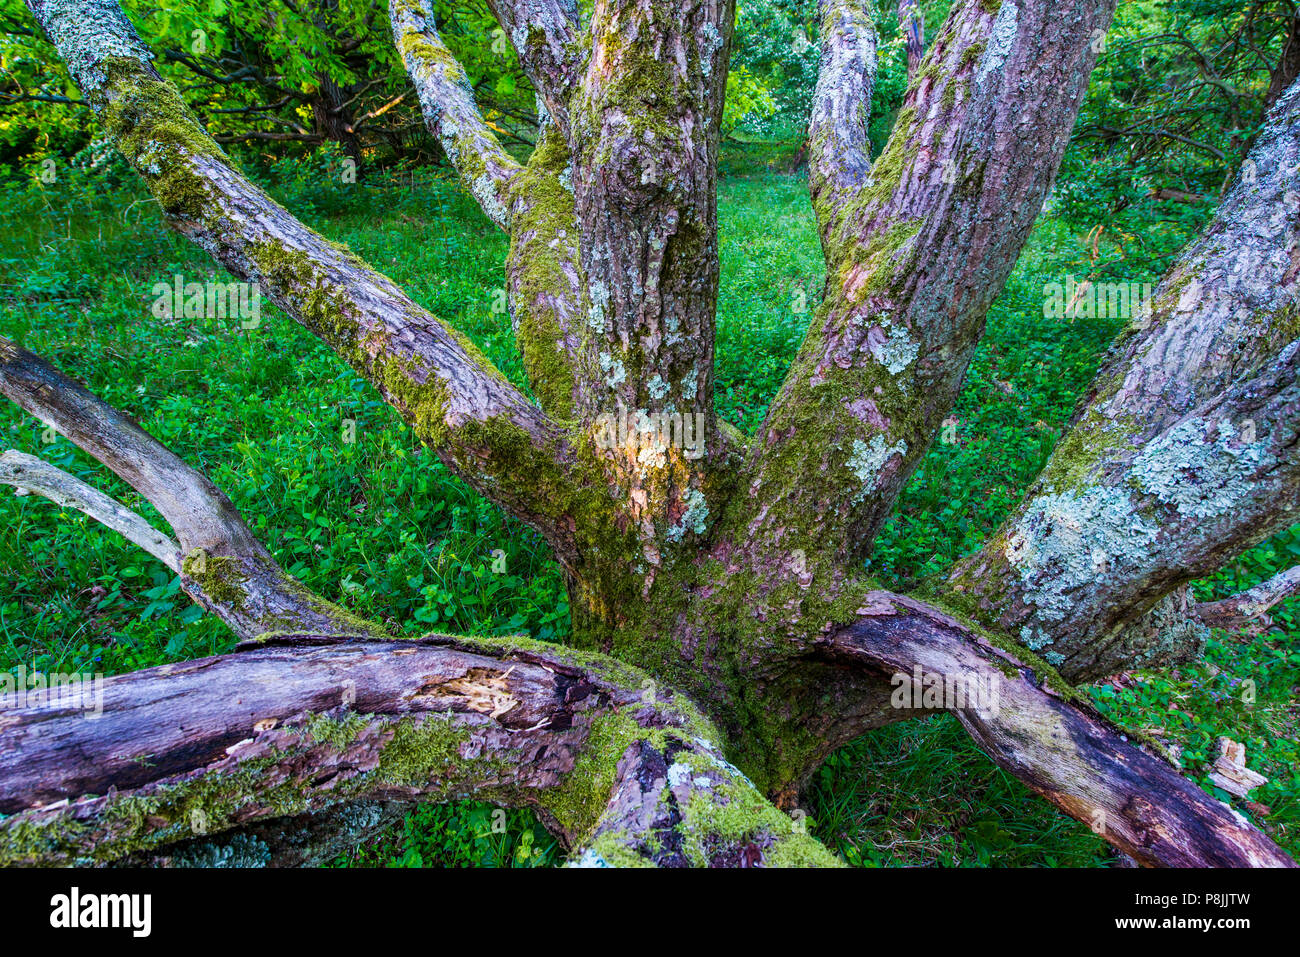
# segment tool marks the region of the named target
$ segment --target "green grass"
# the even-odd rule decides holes
[[[54,189],[7,188],[0,237],[0,331],[88,384],[223,487],[282,564],[314,590],[406,633],[440,630],[564,639],[568,612],[559,570],[537,537],[451,477],[372,390],[308,334],[267,305],[259,329],[240,331],[237,321],[160,322],[149,314],[151,284],[179,273],[198,281],[216,273],[204,254],[162,228],[156,209],[127,177],[109,199],[93,178],[69,174]],[[937,442],[904,494],[872,557],[872,573],[892,586],[905,588],[978,546],[1013,506],[1045,460],[1115,330],[1105,323],[1043,320],[1041,285],[1093,269],[1088,250],[1066,223],[1041,222],[990,320],[945,442]],[[819,771],[803,802],[816,834],[853,864],[1102,865],[1111,859],[1105,845],[990,764],[950,717],[939,716],[886,728],[841,750]],[[233,643],[222,625],[190,604],[162,565],[78,515],[37,500],[4,495],[0,508],[0,667],[116,672],[221,652]],[[282,165],[269,183],[290,208],[394,277],[421,303],[464,330],[517,383],[523,369],[505,317],[492,311],[507,243],[448,181],[429,175],[405,185],[341,187],[320,165]],[[1202,781],[1219,733],[1246,742],[1250,765],[1271,778],[1245,810],[1295,853],[1300,783],[1294,701],[1300,670],[1294,606],[1276,615],[1281,629],[1260,638],[1218,634],[1204,661],[1162,676],[1139,674],[1092,691],[1101,709],[1180,746],[1191,774]],[[723,179],[721,190],[722,287],[717,348],[719,412],[743,429],[754,429],[778,387],[820,293],[822,265],[804,182],[796,176],[763,174]],[[504,832],[487,804],[464,802],[412,811],[403,827],[338,862],[349,866],[545,865],[560,855],[531,815],[508,812]],[[1,446],[44,456],[160,522],[147,503],[60,437],[47,443],[41,425],[8,404],[0,408]],[[1197,587],[1208,598],[1245,588],[1300,558],[1300,535],[1288,532]],[[342,441],[347,419],[358,422],[355,443]],[[1255,704],[1241,701],[1243,682],[1254,682]],[[492,571],[496,550],[505,554],[505,572]],[[1152,279],[1129,262],[1127,279]]]

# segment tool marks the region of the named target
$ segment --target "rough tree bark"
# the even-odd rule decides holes
[[[249,640],[236,654],[110,679],[100,724],[33,710],[0,717],[0,861],[185,862],[250,851],[284,863],[314,860],[300,837],[363,828],[394,802],[467,793],[537,808],[583,864],[763,865],[831,861],[781,810],[830,750],[872,728],[927,712],[895,706],[896,675],[1000,690],[993,706],[947,702],[991,758],[1131,857],[1150,865],[1291,865],[1290,859],[1248,821],[1190,784],[1154,749],[1108,726],[1066,682],[1195,655],[1199,623],[1259,613],[1295,587],[1290,577],[1226,607],[1171,614],[1186,584],[1298,517],[1297,193],[1300,88],[1281,95],[1251,156],[1252,170],[1161,286],[1154,313],[1122,335],[1042,477],[995,539],[917,597],[879,591],[858,564],[956,397],[991,304],[1011,271],[1060,163],[1114,0],[957,0],[912,79],[892,135],[873,162],[866,136],[877,49],[873,7],[864,0],[823,0],[821,66],[810,132],[810,185],[828,268],[824,300],[761,429],[746,437],[716,418],[711,398],[718,263],[715,160],[734,10],[729,0],[598,0],[586,23],[569,1],[492,0],[546,111],[538,149],[521,163],[494,139],[421,0],[392,0],[391,26],[428,123],[487,216],[510,235],[507,298],[536,406],[459,335],[357,257],[310,231],[241,176],[159,75],[114,0],[27,0],[97,114],[175,227],[267,295],[372,382],[457,475],[546,537],[568,577],[575,649],[444,636],[398,641],[306,591],[277,567],[223,495],[124,417],[13,345],[0,345],[0,387],[134,486],[172,525],[176,551],[206,556],[206,575],[184,560],[185,589]],[[171,540],[76,480],[12,458],[1,479],[75,505],[158,554]],[[15,756],[41,753],[39,776],[19,771]]]

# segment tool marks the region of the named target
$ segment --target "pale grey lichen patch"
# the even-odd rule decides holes
[[[591,304],[588,316],[588,323],[593,330],[600,331],[604,330],[606,312],[610,299],[610,293],[608,288],[603,282],[596,280],[591,283],[588,294]]]
[[[1210,631],[1196,616],[1188,614],[1186,596],[1177,591],[1163,597],[1140,619],[1128,627],[1120,639],[1134,663],[1139,666],[1156,665],[1199,658],[1203,652]]]
[[[484,173],[469,185],[471,192],[483,210],[494,223],[502,224],[508,221],[508,213],[497,192],[495,180],[488,173]]]
[[[590,868],[609,868],[613,866],[601,855],[593,849],[587,848],[577,861],[573,861],[568,864],[569,867]]]
[[[687,491],[684,497],[685,509],[678,524],[673,525],[667,530],[666,537],[671,542],[677,542],[681,540],[688,529],[697,534],[704,534],[707,530],[707,521],[710,514],[705,495],[697,489],[693,488]]]
[[[720,755],[714,747],[710,746],[703,752],[697,756],[707,764],[723,772],[723,774],[733,780],[742,782],[751,789],[758,790],[750,778]]]
[[[706,79],[711,76],[713,65],[712,60],[725,43],[723,38],[715,25],[711,22],[704,25],[701,34],[705,42],[705,49],[700,60],[701,72]]]
[[[871,486],[870,484],[880,473],[889,459],[896,455],[906,455],[907,445],[904,440],[899,440],[891,445],[887,444],[883,435],[875,434],[869,442],[854,439],[851,456],[847,462],[847,466],[864,486],[863,490],[854,497],[853,502],[858,503],[864,498]]]
[[[1134,461],[1131,470],[1133,481],[1141,490],[1176,508],[1180,514],[1202,519],[1214,518],[1231,510],[1252,493],[1254,474],[1275,461],[1260,442],[1244,442],[1241,430],[1228,420],[1211,421],[1193,417],[1182,422],[1149,444]]]
[[[145,173],[151,176],[162,175],[162,160],[165,159],[168,151],[166,147],[154,140],[148,140],[139,152],[137,162],[140,169]]]
[[[1114,488],[1094,487],[1075,493],[1045,494],[1034,500],[1008,537],[1005,552],[1007,560],[1020,574],[1025,600],[1036,607],[1040,621],[1063,622],[1080,595],[1117,571],[1137,569],[1145,563],[1158,540],[1158,529],[1137,514],[1127,494]],[[1021,638],[1030,649],[1046,645],[1047,641],[1022,631]]]
[[[671,387],[656,373],[647,383],[647,390],[652,398],[656,400],[662,400],[671,391]]]
[[[678,761],[668,768],[667,779],[669,788],[676,788],[690,783],[694,777],[693,770],[689,765]]]
[[[869,347],[871,355],[887,369],[891,374],[896,375],[905,370],[919,355],[919,343],[913,342],[905,329],[893,326],[886,322],[882,324],[885,338],[871,337]]]
[[[626,380],[626,370],[622,361],[607,353],[601,353],[598,357],[601,369],[606,374],[605,383],[612,389]]]
[[[986,77],[991,73],[1000,71],[1011,51],[1017,33],[1018,19],[1018,10],[1015,4],[1007,0],[999,8],[992,27],[991,33],[978,67],[976,80],[978,85],[982,85]]]
[[[1053,642],[1053,638],[1042,634],[1029,626],[1025,626],[1021,628],[1020,635],[1021,640],[1024,645],[1031,650],[1036,651]]]

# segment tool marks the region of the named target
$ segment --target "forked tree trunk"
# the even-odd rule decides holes
[[[1162,286],[1155,313],[1125,333],[1032,494],[987,547],[915,598],[878,591],[859,565],[957,395],[989,309],[1014,265],[1062,157],[1114,0],[958,0],[915,72],[889,142],[873,161],[866,136],[877,49],[872,6],[860,0],[823,0],[822,61],[810,132],[810,185],[829,273],[822,305],[763,426],[748,438],[717,418],[712,402],[718,263],[715,160],[734,10],[729,0],[598,0],[586,24],[570,0],[491,3],[546,109],[539,147],[523,164],[497,143],[421,0],[392,0],[392,32],[432,130],[488,217],[511,236],[506,270],[511,316],[537,405],[507,381],[471,344],[358,258],[310,231],[240,175],[158,74],[114,0],[27,0],[90,103],[176,227],[273,300],[373,383],[457,475],[545,536],[568,577],[576,650],[444,636],[400,642],[304,590],[278,568],[222,494],[128,421],[22,350],[0,345],[0,391],[89,451],[158,506],[177,541],[38,463],[16,458],[0,478],[80,508],[158,554],[174,547],[185,590],[254,643],[236,654],[112,679],[103,724],[29,710],[0,719],[11,754],[51,756],[37,777],[0,760],[0,861],[204,860],[237,846],[292,863],[312,859],[284,822],[292,818],[317,836],[401,801],[466,793],[537,808],[583,863],[765,865],[832,861],[781,810],[830,750],[872,728],[947,706],[995,761],[1130,856],[1148,865],[1289,865],[1291,860],[1246,820],[1184,780],[1170,763],[1106,724],[1066,682],[1196,654],[1199,624],[1262,611],[1294,588],[1289,578],[1225,608],[1188,609],[1188,622],[1167,615],[1180,587],[1300,516],[1296,381],[1298,88],[1278,98],[1244,180]],[[922,687],[996,689],[994,700],[951,697],[902,709],[894,692],[920,677]],[[233,701],[221,689],[245,682],[276,691]]]

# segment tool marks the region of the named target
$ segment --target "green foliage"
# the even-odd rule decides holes
[[[262,144],[250,157],[261,159],[302,153],[303,146],[333,141],[346,144],[357,162],[386,165],[401,156],[437,157],[441,150],[423,132],[423,121],[389,30],[387,5],[363,0],[333,0],[325,4],[289,4],[257,0],[124,0],[123,8],[155,54],[158,71],[184,91],[186,101],[220,142]],[[97,130],[52,46],[42,38],[21,0],[0,0],[0,21],[12,29],[0,38],[0,163],[32,168],[50,156],[59,161],[99,142]],[[444,42],[465,68],[485,116],[509,142],[530,142],[536,121],[533,92],[508,41],[484,0],[432,0],[431,6]]]
[[[554,839],[530,813],[494,807],[481,802],[463,801],[445,805],[424,805],[409,813],[401,823],[368,844],[336,859],[334,867],[539,867],[552,866],[561,860],[560,850]]]
[[[811,0],[742,0],[737,6],[737,16],[731,63],[732,72],[748,77],[765,92],[763,108],[735,112],[737,123],[745,137],[778,140],[801,140],[805,132],[817,75],[818,55],[816,3]],[[734,94],[729,76],[728,109],[730,114]],[[735,126],[727,126],[724,132],[731,132]]]
[[[1131,257],[1164,267],[1207,218],[1231,175],[1235,173],[1263,122],[1272,71],[1279,62],[1294,8],[1288,2],[1243,3],[1238,0],[1121,1],[1101,51],[1053,197],[1054,210],[1082,226],[1102,227],[1112,247],[1099,265]]]

